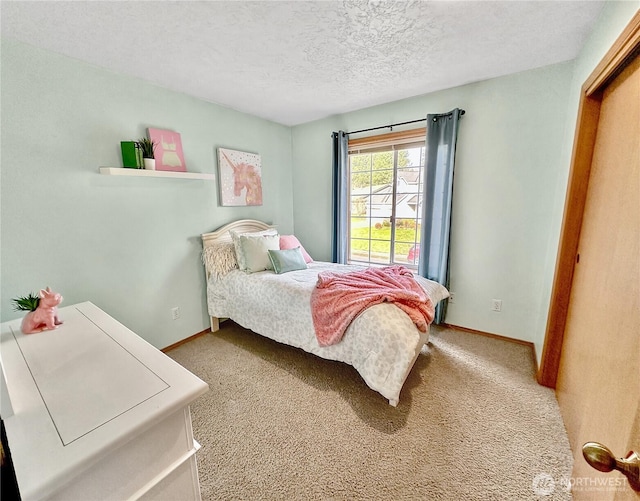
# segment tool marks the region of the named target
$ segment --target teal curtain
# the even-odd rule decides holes
[[[449,288],[449,255],[453,188],[455,155],[459,121],[465,110],[455,109],[445,114],[427,114],[424,188],[423,195],[420,255],[418,273],[426,278],[437,282]],[[436,307],[434,322],[441,323],[445,320],[447,301],[441,301]]]
[[[348,136],[344,131],[332,132],[333,150],[333,210],[332,245],[332,261],[336,263],[347,264],[348,234],[348,205],[349,201],[348,186]]]

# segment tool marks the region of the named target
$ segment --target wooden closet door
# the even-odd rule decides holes
[[[574,499],[630,499],[638,501],[640,497],[629,486],[619,490],[610,486],[596,490],[577,485],[580,479],[625,479],[619,472],[601,473],[590,467],[582,457],[581,447],[587,441],[603,442],[618,457],[623,457],[630,450],[640,451],[638,424],[640,404],[640,83],[640,56],[636,58],[604,88],[584,214],[572,286],[556,389],[558,400],[574,456]]]

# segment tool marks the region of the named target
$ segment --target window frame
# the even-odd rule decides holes
[[[374,135],[353,139],[349,138],[348,145],[349,170],[348,181],[348,192],[349,196],[348,211],[348,243],[347,254],[349,263],[360,264],[370,266],[386,266],[395,264],[390,256],[395,256],[396,222],[397,182],[398,172],[397,161],[398,151],[404,146],[409,147],[413,144],[420,143],[421,148],[426,146],[426,127]],[[393,175],[391,195],[393,200],[390,217],[392,221],[389,244],[390,248],[389,256],[391,264],[376,263],[371,261],[371,233],[369,233],[369,255],[367,261],[352,260],[352,219],[351,182],[352,176],[350,155],[354,154],[365,153],[373,153],[377,151],[393,151]],[[417,262],[405,264],[411,268],[417,268]],[[426,167],[421,165],[422,170]]]

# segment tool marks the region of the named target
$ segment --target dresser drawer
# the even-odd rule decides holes
[[[71,499],[96,500],[111,500],[118,501],[139,497],[135,494],[143,491],[163,480],[181,459],[195,453],[189,406],[176,412],[114,451],[87,470],[81,472],[59,491],[49,499],[63,501]]]
[[[196,456],[193,455],[188,458],[144,495],[140,499],[146,501],[201,501],[198,477]]]

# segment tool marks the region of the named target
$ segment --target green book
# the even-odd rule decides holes
[[[128,168],[142,168],[142,162],[141,155],[138,148],[137,149],[135,141],[122,141],[121,144],[122,157],[123,163],[123,167]]]

